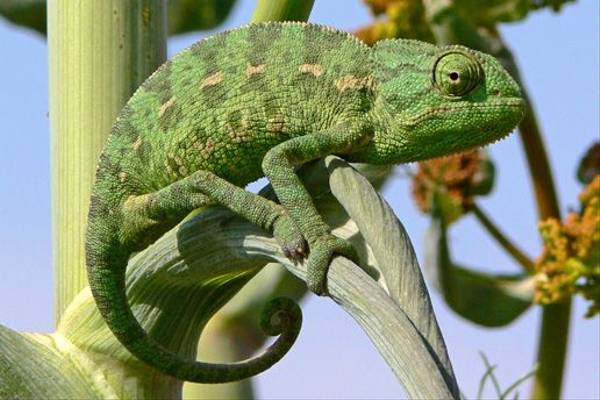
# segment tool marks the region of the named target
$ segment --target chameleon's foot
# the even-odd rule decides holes
[[[307,243],[297,226],[286,213],[278,218],[274,225],[273,231],[273,235],[279,243],[285,256],[295,264],[305,259],[308,255],[309,251]]]
[[[355,262],[359,261],[357,254],[350,242],[345,239],[339,238],[331,234],[327,234],[316,238],[310,247],[311,249],[310,256],[308,260],[307,271],[307,285],[309,289],[316,294],[321,296],[327,294],[327,274],[330,262],[334,254],[341,255],[350,259]]]

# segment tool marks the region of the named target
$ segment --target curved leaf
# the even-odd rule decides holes
[[[274,260],[284,265],[300,278],[305,278],[305,265],[292,265],[283,255],[275,240],[262,231],[226,210],[212,209],[199,214],[168,233],[152,246],[132,259],[128,268],[128,293],[133,310],[146,329],[159,341],[184,355],[191,356],[194,352],[198,334],[210,316],[230,297],[264,264]],[[363,271],[348,261],[338,257],[331,265],[329,275],[329,289],[333,299],[355,318],[371,338],[412,397],[439,398],[457,397],[456,384],[442,361],[446,359],[445,351],[439,356],[440,343],[426,339],[439,332],[437,326],[429,327],[422,332],[415,326],[426,326],[420,321],[413,321],[407,313],[372,279]],[[132,375],[140,366],[116,342],[97,313],[90,295],[87,291],[80,295],[73,308],[66,313],[60,329],[73,343],[96,359],[96,353],[114,360],[108,373]],[[342,209],[324,193],[317,201],[329,222],[336,226],[335,233],[358,243],[362,242],[355,223],[349,220]],[[346,199],[357,203],[360,198],[371,199],[372,194],[365,197],[366,184]],[[380,228],[384,237],[391,220],[388,215],[387,221],[376,220],[367,223]],[[337,168],[329,182],[336,182],[336,174],[357,174],[352,168]],[[416,306],[427,314],[426,319],[436,323],[428,307]],[[332,168],[339,161],[329,161],[327,168]],[[386,249],[397,255],[402,253],[395,249]],[[363,244],[362,248],[369,256],[370,250]],[[375,260],[369,257],[369,264],[376,265]],[[319,193],[319,185],[311,185]],[[404,243],[404,251],[411,246]],[[186,308],[181,304],[194,304]],[[360,218],[372,218],[369,214]],[[136,375],[143,378],[138,369]],[[416,265],[409,263],[414,271]],[[122,369],[115,368],[116,362]],[[382,257],[375,251],[375,257]]]
[[[94,387],[90,376],[86,376],[73,361],[66,357],[57,350],[54,340],[51,335],[18,333],[0,325],[0,399],[82,398],[93,399],[101,398],[102,392],[99,387]],[[109,397],[111,392],[105,392]]]
[[[361,234],[372,250],[374,261],[373,266],[381,273],[379,282],[412,322],[431,348],[432,354],[450,389],[456,394],[458,389],[442,335],[439,329],[427,289],[409,236],[387,202],[377,194],[366,179],[340,160],[329,157],[326,161],[331,175],[330,182],[332,192],[356,223]]]
[[[503,326],[511,322],[523,313],[532,304],[534,287],[533,278],[525,274],[503,275],[492,275],[479,272],[460,266],[452,262],[448,242],[446,225],[438,212],[433,212],[432,217],[432,222],[425,239],[425,266],[435,287],[440,291],[446,302],[456,313],[469,320],[482,326],[493,327]]]

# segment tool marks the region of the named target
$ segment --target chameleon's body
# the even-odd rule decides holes
[[[153,242],[195,208],[221,203],[274,234],[289,257],[297,261],[307,257],[309,288],[322,295],[327,267],[333,253],[354,256],[347,242],[332,236],[294,173],[294,167],[309,160],[335,153],[349,160],[379,164],[400,163],[447,154],[495,141],[509,133],[522,117],[523,107],[518,87],[494,58],[460,47],[441,48],[416,41],[390,40],[370,48],[345,33],[319,26],[299,23],[270,23],[245,27],[199,42],[164,65],[144,83],[122,110],[100,159],[90,207],[87,247],[87,261],[90,285],[102,315],[119,340],[138,358],[179,379],[203,382],[221,382],[241,379],[263,371],[283,356],[295,340],[300,326],[300,313],[296,306],[284,301],[273,304],[271,311],[280,311],[280,326],[269,327],[273,334],[283,332],[277,343],[261,356],[233,365],[205,364],[182,360],[147,337],[130,311],[125,294],[124,276],[129,255]],[[270,179],[281,205],[275,204],[238,188],[264,175]]]

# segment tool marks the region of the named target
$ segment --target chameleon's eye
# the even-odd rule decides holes
[[[483,81],[483,70],[480,64],[475,58],[468,54],[454,50],[440,56],[436,62],[433,69],[433,77],[434,85],[444,94],[448,96],[463,96],[469,93]]]

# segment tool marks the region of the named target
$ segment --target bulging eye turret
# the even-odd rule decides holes
[[[482,65],[472,56],[459,50],[450,50],[438,58],[433,67],[433,81],[436,88],[446,96],[455,97],[465,96],[483,82],[484,75]]]

